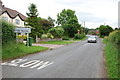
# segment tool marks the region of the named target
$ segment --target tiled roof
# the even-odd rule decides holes
[[[13,19],[17,16],[18,16],[24,21],[26,18],[27,17],[17,11],[6,7],[2,6],[2,14],[6,12],[8,13],[9,17],[13,18]]]

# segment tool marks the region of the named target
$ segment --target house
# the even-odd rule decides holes
[[[91,31],[90,29],[88,33],[92,35],[99,35],[99,30],[97,30],[91,29]]]
[[[15,10],[8,8],[3,5],[2,6],[2,1],[0,0],[0,19],[4,20],[11,23],[17,27],[23,27],[24,29],[25,25],[25,22],[26,16],[25,16],[19,12]]]

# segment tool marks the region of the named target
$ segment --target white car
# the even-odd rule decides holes
[[[94,36],[90,36],[87,40],[88,44],[89,42],[93,42],[96,43],[97,42],[97,38]]]

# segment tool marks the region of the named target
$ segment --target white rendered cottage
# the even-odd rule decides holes
[[[24,15],[15,10],[8,8],[3,5],[2,6],[2,1],[0,0],[0,17],[1,19],[11,23],[13,24],[17,27],[25,27],[25,22],[24,22],[26,18]]]

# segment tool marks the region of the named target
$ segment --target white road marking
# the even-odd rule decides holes
[[[34,68],[40,66],[41,66],[44,61],[41,61],[41,62],[29,68]]]
[[[20,67],[29,67],[38,63],[39,62],[41,61],[38,60],[34,60],[30,61],[26,63],[20,65]]]
[[[41,67],[37,68],[38,70],[48,66],[54,63],[52,62],[50,63],[44,63]]]
[[[39,70],[48,66],[54,63],[55,62],[45,61],[35,60],[27,61],[27,59],[17,59],[13,60],[11,62],[7,62],[1,63],[1,65],[6,66],[10,66],[17,67],[18,66],[22,68],[27,68],[28,67],[32,69],[33,68],[37,68]],[[25,62],[26,61],[28,62]],[[23,63],[24,62],[26,63]],[[21,63],[21,64],[20,65],[20,63]]]
[[[28,60],[26,59],[16,59],[7,64],[10,66],[18,66],[18,63],[20,63]]]

